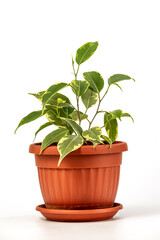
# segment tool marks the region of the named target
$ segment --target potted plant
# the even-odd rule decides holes
[[[107,94],[110,88],[114,85],[121,89],[119,82],[125,80],[133,79],[127,75],[121,74],[116,74],[109,77],[107,87],[104,87],[104,80],[99,72],[93,71],[83,73],[83,80],[79,80],[78,76],[80,65],[90,58],[96,50],[98,46],[98,42],[88,42],[77,50],[75,60],[72,58],[72,64],[74,76],[74,80],[69,83],[62,82],[53,84],[45,91],[30,94],[37,98],[41,103],[42,109],[37,111],[32,112],[23,118],[18,125],[15,131],[21,126],[45,115],[48,121],[38,128],[35,134],[35,138],[40,131],[49,126],[56,126],[56,130],[54,130],[47,135],[41,143],[35,143],[30,145],[29,152],[35,154],[35,160],[38,171],[40,185],[42,194],[45,204],[37,206],[37,210],[41,212],[47,219],[63,221],[86,221],[106,219],[113,217],[118,210],[122,208],[121,204],[115,203],[115,199],[118,187],[119,179],[120,167],[122,160],[122,152],[127,150],[127,144],[124,142],[116,141],[118,134],[118,121],[125,117],[129,117],[133,120],[130,114],[122,112],[120,109],[112,111],[105,110],[101,110],[101,103]],[[58,92],[65,88],[71,88],[74,95],[76,104],[72,103],[68,97]],[[94,120],[99,113],[103,114],[104,122],[103,126],[93,126]],[[88,110],[97,103],[97,108],[92,118],[87,115]],[[85,112],[80,111],[80,104],[84,103],[85,108]],[[82,129],[81,124],[82,121],[86,121],[86,129]],[[101,92],[105,88],[103,96]],[[75,68],[75,62],[76,60],[77,68]]]

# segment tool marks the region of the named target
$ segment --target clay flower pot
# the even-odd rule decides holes
[[[42,194],[45,203],[45,207],[48,209],[82,210],[89,209],[112,208],[114,204],[118,187],[120,171],[120,166],[122,162],[122,152],[127,150],[127,144],[124,142],[120,142],[116,141],[110,149],[108,145],[97,145],[95,149],[91,145],[83,146],[79,149],[67,155],[58,168],[57,165],[59,157],[59,153],[56,146],[51,146],[44,150],[42,154],[39,154],[41,145],[39,144],[30,144],[29,152],[35,154],[35,160],[38,171],[39,181]]]

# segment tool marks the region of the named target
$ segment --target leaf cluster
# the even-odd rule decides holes
[[[115,74],[108,78],[106,88],[103,95],[101,97],[101,92],[105,85],[105,81],[99,72],[93,71],[83,73],[83,79],[78,79],[78,74],[80,65],[90,58],[94,53],[98,46],[98,42],[88,42],[77,50],[75,60],[72,58],[72,63],[74,78],[69,84],[62,82],[54,84],[47,89],[47,90],[36,93],[29,93],[40,101],[42,106],[41,110],[32,112],[23,118],[19,123],[15,131],[16,132],[19,127],[25,124],[34,121],[44,115],[48,121],[39,127],[35,134],[35,138],[40,131],[49,126],[55,125],[58,128],[49,133],[44,139],[41,146],[41,153],[49,146],[54,143],[57,143],[57,147],[60,155],[58,166],[66,155],[84,145],[93,144],[94,149],[99,144],[109,144],[111,146],[117,138],[118,134],[118,120],[120,120],[124,117],[130,117],[133,121],[133,119],[129,113],[123,113],[120,109],[108,112],[107,110],[103,111],[100,108],[101,103],[107,94],[111,86],[115,85],[122,90],[119,84],[120,81],[135,79],[123,74]],[[71,88],[76,100],[76,106],[73,105],[68,97],[60,93],[59,91],[67,87]],[[104,123],[102,127],[96,126],[92,127],[93,121],[99,113],[103,113]],[[88,109],[95,105],[97,103],[97,108],[92,119],[89,119],[87,113]],[[89,125],[87,130],[83,130],[80,123],[86,119]],[[85,107],[85,112],[80,112],[80,98]],[[105,129],[105,135],[101,133],[103,127]],[[77,69],[75,69],[75,61],[77,65]]]

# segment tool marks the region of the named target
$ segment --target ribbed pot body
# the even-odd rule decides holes
[[[120,171],[120,166],[122,162],[122,151],[117,152],[112,150],[106,153],[102,151],[101,152],[97,151],[95,152],[92,150],[91,152],[83,151],[76,151],[66,156],[58,168],[57,166],[59,155],[57,154],[52,154],[47,152],[40,155],[35,153],[35,158],[36,164],[38,171],[39,181],[42,194],[45,204],[47,208],[70,209],[82,209],[110,207],[114,204],[118,187]]]

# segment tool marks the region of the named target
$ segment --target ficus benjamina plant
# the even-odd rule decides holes
[[[133,120],[130,114],[122,112],[120,109],[112,111],[102,110],[100,109],[101,103],[107,94],[110,88],[114,85],[123,90],[118,83],[121,81],[135,79],[123,74],[114,74],[108,78],[108,84],[102,96],[101,97],[101,92],[104,87],[104,80],[99,72],[93,71],[83,73],[83,80],[79,80],[78,75],[80,66],[94,54],[98,46],[98,42],[88,42],[77,50],[75,60],[72,56],[72,64],[74,76],[74,80],[69,83],[62,82],[53,84],[45,91],[41,91],[37,93],[28,93],[38,99],[41,103],[42,109],[37,111],[33,111],[22,119],[19,123],[15,131],[15,133],[20,126],[33,121],[45,115],[48,121],[38,128],[35,134],[35,138],[39,132],[48,126],[55,125],[57,129],[48,134],[44,139],[41,145],[41,153],[49,146],[54,143],[57,143],[57,147],[60,154],[58,165],[59,166],[64,157],[71,152],[79,148],[83,145],[88,145],[93,144],[94,149],[99,144],[109,144],[111,146],[115,141],[118,135],[118,124],[117,119],[121,121],[121,118],[125,117],[129,117]],[[70,87],[76,98],[76,106],[73,105],[68,97],[58,92],[66,87]],[[102,127],[98,126],[92,126],[94,120],[99,113],[103,113],[104,123]],[[97,103],[97,108],[91,120],[87,114],[88,109],[95,105]],[[83,130],[81,126],[81,122],[87,119],[88,126],[88,130]],[[85,107],[85,112],[80,111],[80,98]],[[102,128],[105,128],[105,134],[102,134]],[[75,63],[76,62],[77,66],[75,69]]]

